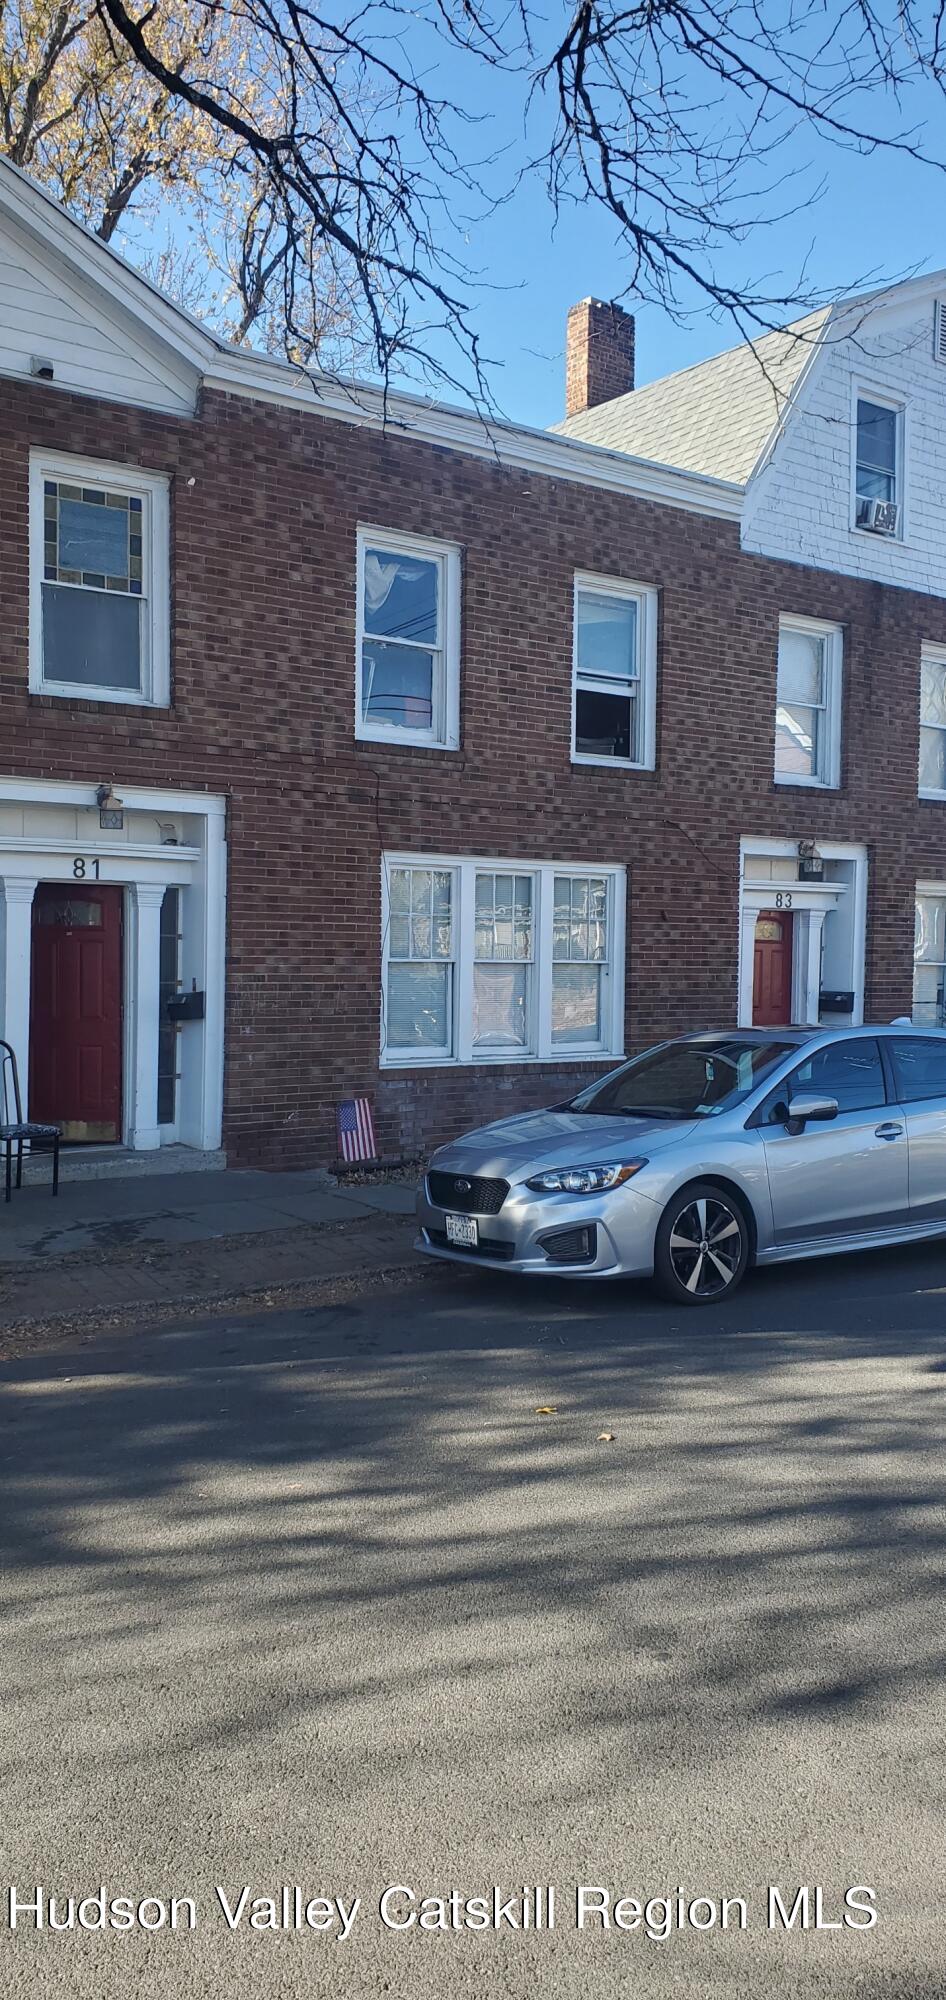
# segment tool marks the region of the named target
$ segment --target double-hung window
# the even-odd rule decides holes
[[[475,872],[475,923],[473,985],[473,1045],[475,1051],[528,1051],[531,1014],[531,976],[534,957],[534,882],[531,874],[482,870]]]
[[[902,532],[902,478],[904,415],[902,406],[867,395],[858,395],[856,399],[855,430],[855,525],[880,531],[895,537]]]
[[[416,1051],[419,1059],[452,1055],[454,1037],[455,871],[452,867],[393,865],[388,873],[388,888],[385,1013],[387,1047],[402,1054]]]
[[[919,747],[919,792],[924,797],[946,798],[946,649],[923,647],[921,655],[921,693]]]
[[[657,643],[657,592],[651,588],[608,578],[580,575],[575,578],[572,757],[575,762],[653,769],[655,758],[656,659]]]
[[[833,788],[840,783],[840,732],[842,629],[811,620],[783,618],[780,622],[779,632],[775,750],[775,777],[778,782]]]
[[[913,1021],[918,1026],[946,1026],[946,884],[917,884],[916,900],[913,996]]]
[[[31,460],[31,617],[30,686],[34,692],[162,706],[169,701],[168,607],[168,485],[163,478],[131,468],[36,454]]]
[[[610,934],[608,877],[601,874],[555,874],[554,887],[552,999],[552,1045],[602,1047],[606,1038],[605,1009],[609,963]]]
[[[363,528],[358,531],[356,736],[362,739],[453,749],[459,741],[460,551],[450,545],[388,531]]]
[[[387,1065],[619,1056],[623,1049],[625,870],[527,862],[398,855],[385,858],[383,881],[383,953],[382,1061]]]

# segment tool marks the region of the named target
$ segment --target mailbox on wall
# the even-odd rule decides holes
[[[822,990],[819,995],[819,1012],[834,1014],[852,1014],[854,1006],[854,992],[842,990]]]
[[[166,1004],[167,1017],[174,1023],[179,1023],[203,1019],[205,1014],[205,994],[195,989],[191,991],[178,994],[171,997]]]

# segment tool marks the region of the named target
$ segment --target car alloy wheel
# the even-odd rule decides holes
[[[736,1198],[713,1186],[698,1184],[687,1189],[665,1213],[658,1232],[654,1271],[665,1294],[683,1303],[700,1304],[718,1301],[738,1285],[747,1265],[749,1248],[748,1226],[744,1212]]]

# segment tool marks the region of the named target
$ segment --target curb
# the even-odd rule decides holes
[[[186,1293],[177,1298],[116,1305],[93,1314],[92,1310],[25,1316],[7,1323],[0,1334],[0,1362],[78,1337],[85,1344],[103,1334],[133,1327],[147,1329],[185,1318],[195,1319],[227,1313],[244,1316],[262,1311],[282,1312],[310,1307],[318,1309],[362,1295],[443,1277],[442,1266],[416,1259],[408,1263],[390,1265],[371,1271],[312,1277],[281,1286],[269,1284],[233,1292],[215,1291],[197,1295]]]

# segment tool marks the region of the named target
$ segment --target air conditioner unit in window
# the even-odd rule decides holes
[[[871,532],[892,537],[897,535],[899,518],[899,508],[896,502],[872,499],[866,500],[858,501],[857,516],[857,525]]]

